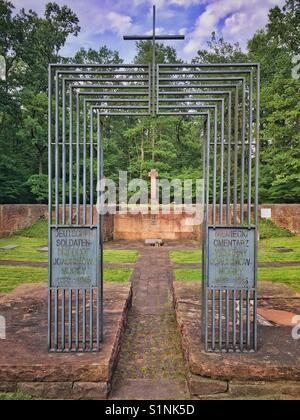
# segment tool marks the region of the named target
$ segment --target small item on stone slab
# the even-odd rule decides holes
[[[164,243],[162,239],[148,239],[145,241],[145,245],[147,246],[160,247],[164,245]]]
[[[37,250],[40,252],[48,252],[48,246],[44,246],[46,247],[42,247]]]
[[[289,253],[294,251],[294,250],[289,248],[283,247],[274,247],[273,249],[278,252],[283,253]]]
[[[9,245],[5,246],[0,246],[0,249],[3,250],[12,250],[18,248],[18,246],[16,245]]]

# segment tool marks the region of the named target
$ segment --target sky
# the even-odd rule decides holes
[[[135,44],[131,41],[123,41],[123,35],[139,35],[152,33],[152,7],[155,3],[157,7],[157,34],[184,34],[186,37],[185,41],[180,41],[165,43],[176,47],[179,56],[186,61],[194,57],[199,49],[205,47],[213,31],[230,42],[239,42],[244,50],[248,41],[257,30],[265,26],[268,20],[269,9],[277,5],[282,7],[286,0],[52,0],[62,5],[67,4],[79,17],[82,30],[78,37],[70,37],[61,55],[72,56],[80,47],[98,49],[101,45],[106,45],[113,49],[118,50],[125,61],[130,62],[135,54]],[[11,0],[17,10],[21,8],[31,9],[42,15],[45,5],[50,0]]]

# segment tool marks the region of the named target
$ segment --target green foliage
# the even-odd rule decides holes
[[[27,238],[31,238],[42,239],[46,242],[48,235],[48,222],[47,220],[43,218],[36,222],[36,223],[29,227],[24,229],[18,233],[19,236]]]
[[[261,220],[260,223],[259,227],[260,233],[260,238],[261,240],[273,238],[280,238],[293,237],[296,235],[287,229],[281,227],[269,220]]]
[[[243,53],[239,43],[231,44],[225,41],[224,38],[217,39],[216,33],[213,31],[211,39],[208,43],[208,48],[204,49],[198,51],[197,56],[193,59],[193,63],[232,63],[245,62],[249,61],[247,54]]]
[[[39,203],[46,203],[48,199],[48,176],[46,175],[32,175],[29,179],[27,183],[29,185],[30,189],[31,192],[36,199]]]
[[[43,15],[23,9],[19,11],[8,1],[0,0],[0,53],[6,60],[6,80],[0,82],[0,203],[43,202],[47,201],[47,90],[48,64],[52,62],[118,64],[123,62],[118,51],[114,51],[105,46],[100,46],[98,50],[81,48],[73,57],[61,58],[60,51],[70,36],[77,36],[80,30],[79,20],[70,8],[53,3],[47,4]],[[214,33],[206,48],[199,51],[192,63],[251,62],[260,62],[262,67],[261,117],[261,157],[260,196],[261,202],[294,203],[300,201],[300,101],[300,81],[293,80],[291,76],[293,55],[299,54],[300,0],[287,0],[284,7],[275,7],[270,11],[268,24],[254,35],[248,45],[248,52],[243,52],[239,44],[231,44]],[[103,123],[105,166],[105,176],[117,180],[119,170],[128,171],[129,179],[140,178],[149,181],[148,172],[155,167],[162,178],[196,179],[202,176],[202,153],[203,133],[198,121],[185,117],[129,118],[104,118]],[[158,63],[182,63],[174,48],[157,43],[156,58]],[[136,46],[137,51],[134,60],[135,64],[147,64],[152,62],[152,42],[138,42]]]

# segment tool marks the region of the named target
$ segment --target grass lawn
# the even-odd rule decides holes
[[[179,264],[201,264],[202,262],[202,251],[200,250],[180,250],[176,251],[172,251],[170,252],[170,256],[172,263]]]
[[[299,267],[300,265],[300,237],[292,237],[288,238],[275,238],[259,241],[259,256],[258,258],[259,262],[276,262],[299,261]],[[194,264],[196,263],[201,264],[202,262],[202,250],[178,250],[170,252],[170,257],[172,262],[176,264]],[[291,252],[285,253],[279,252],[273,249],[277,247],[284,247],[294,250]]]
[[[47,282],[47,268],[32,267],[18,266],[0,266],[0,293],[8,293],[12,291],[17,287],[22,284],[42,283]],[[126,282],[130,281],[134,269],[104,269],[104,276],[105,282]]]
[[[295,290],[300,292],[300,267],[284,267],[282,268],[260,268],[258,276],[259,276],[259,281],[267,281],[285,284],[291,287]],[[175,277],[176,281],[201,281],[202,277],[202,271],[199,269],[176,269],[175,272]]]
[[[132,263],[136,263],[139,255],[139,251],[123,250],[105,250],[104,253],[104,263],[121,264]]]
[[[299,261],[300,266],[300,237],[292,237],[290,238],[274,238],[260,241],[259,246],[259,262],[278,262],[295,261]],[[285,247],[293,250],[293,252],[283,253],[273,249],[277,247]]]
[[[33,262],[47,262],[48,258],[47,252],[38,251],[38,249],[47,246],[48,240],[48,232],[47,221],[41,220],[29,228],[25,229],[12,237],[0,239],[0,246],[17,245],[17,248],[10,250],[4,250],[0,249],[0,260],[30,261]],[[136,263],[139,254],[137,251],[117,250],[108,250],[104,252],[104,263],[111,263],[122,264],[127,263]]]
[[[277,283],[283,283],[291,287],[300,293],[300,265],[299,267],[295,267],[273,268],[259,268],[259,281],[271,281]]]
[[[43,262],[47,262],[48,257],[47,253],[38,251],[38,247],[39,248],[46,246],[48,242],[46,238],[32,238],[20,236],[16,235],[8,238],[0,239],[0,246],[17,245],[18,247],[14,249],[10,250],[4,250],[0,249],[0,260],[7,260],[26,261]]]

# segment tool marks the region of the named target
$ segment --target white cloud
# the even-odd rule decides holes
[[[210,0],[206,7],[205,11],[198,17],[194,30],[189,36],[189,40],[184,49],[184,52],[189,55],[193,54],[199,49],[205,46],[207,41],[213,31],[217,32],[219,36],[224,36],[227,40],[236,42],[239,41],[244,48],[246,41],[252,36],[254,32],[260,28],[264,27],[268,20],[268,10],[276,5],[282,6],[286,0]]]
[[[149,2],[151,6],[154,4],[158,7],[156,8],[162,8],[160,9],[166,8],[170,6],[176,6],[186,8],[188,8],[195,5],[204,4],[208,1],[206,0],[148,0],[148,4]],[[139,5],[145,3],[145,0],[133,0],[135,3]]]
[[[118,33],[122,34],[123,33],[130,30],[132,28],[133,24],[132,18],[129,16],[114,12],[109,12],[107,15],[107,19],[109,26],[107,29],[111,28],[112,31]]]

